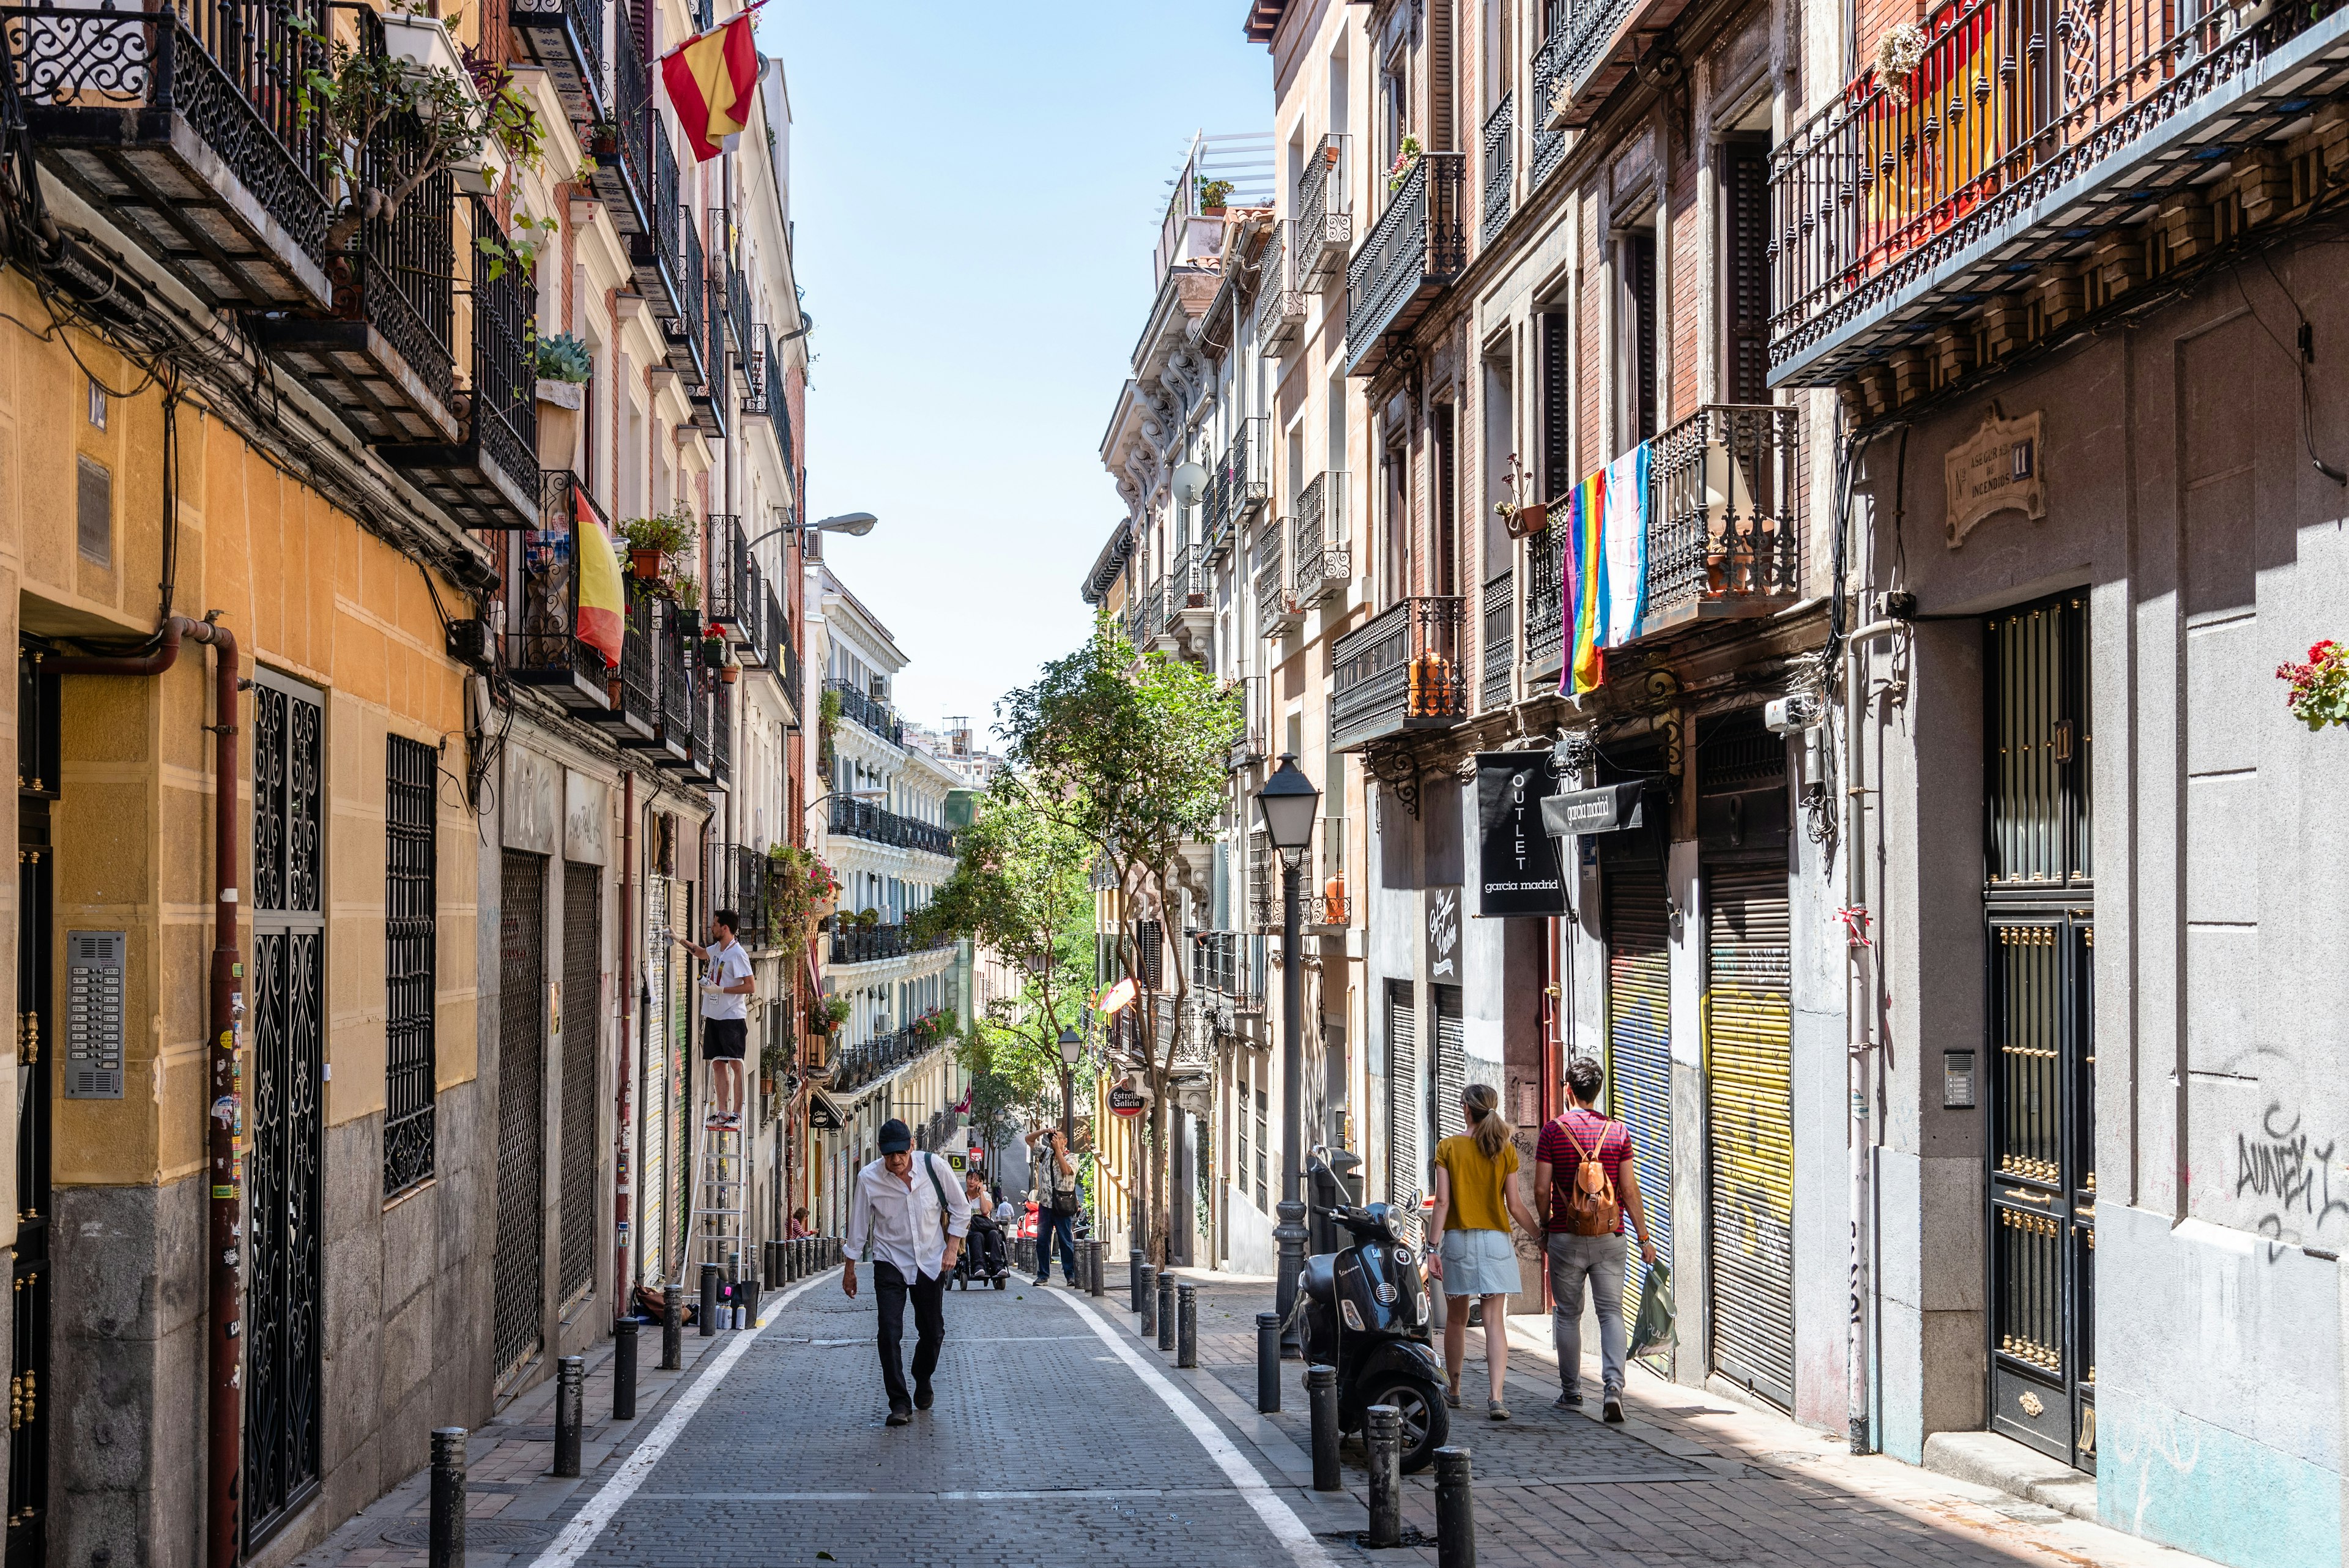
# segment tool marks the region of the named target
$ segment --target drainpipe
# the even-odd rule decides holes
[[[237,943],[237,721],[240,711],[237,645],[232,633],[215,623],[213,610],[202,622],[173,615],[159,628],[160,645],[148,655],[129,657],[59,657],[42,659],[39,668],[58,675],[155,676],[173,668],[183,639],[211,645],[215,651],[215,941],[211,970],[208,1021],[211,1108],[207,1120],[207,1151],[210,1169],[209,1243],[210,1327],[207,1381],[207,1568],[233,1568],[238,1557],[241,1459],[241,1263],[243,1169],[239,1146],[243,1129],[242,1080],[237,1056],[244,1012]]]
[[[1868,909],[1862,846],[1867,822],[1860,724],[1867,707],[1862,645],[1908,630],[1903,621],[1878,620],[1857,628],[1846,639],[1844,677],[1846,769],[1844,857],[1846,891],[1842,916],[1847,930],[1847,1148],[1849,1163],[1850,1241],[1849,1262],[1850,1293],[1847,1332],[1847,1425],[1849,1452],[1861,1455],[1874,1451],[1870,1376],[1873,1231],[1871,1094],[1870,1073],[1875,1047],[1867,1012],[1873,935]]]
[[[620,898],[615,923],[619,951],[615,983],[619,1007],[616,1085],[616,1179],[615,1196],[616,1252],[613,1297],[616,1320],[636,1315],[629,1264],[632,1179],[629,1147],[632,1117],[631,1040],[633,1019],[634,928],[633,924],[634,829],[637,822],[634,796],[634,772],[624,774],[624,812],[620,845],[622,851]]]

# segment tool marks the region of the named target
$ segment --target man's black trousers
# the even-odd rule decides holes
[[[889,1403],[893,1410],[913,1407],[902,1363],[901,1345],[905,1308],[910,1294],[918,1338],[912,1361],[916,1384],[928,1384],[939,1360],[944,1334],[944,1276],[918,1275],[910,1284],[895,1264],[876,1259],[874,1264],[879,1324],[878,1350]]]

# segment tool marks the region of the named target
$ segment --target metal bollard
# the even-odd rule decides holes
[[[1341,1490],[1336,1367],[1319,1364],[1307,1369],[1306,1382],[1311,1426],[1311,1454],[1314,1490],[1335,1491]]]
[[[746,1277],[740,1283],[739,1293],[740,1298],[741,1314],[737,1327],[747,1329],[756,1327],[761,1304],[762,1286],[760,1277],[754,1274]]]
[[[1400,1410],[1391,1405],[1372,1405],[1365,1412],[1365,1431],[1369,1462],[1369,1524],[1364,1544],[1371,1549],[1392,1547],[1400,1545]]]
[[[1090,1293],[1093,1297],[1100,1298],[1105,1296],[1104,1243],[1097,1240],[1090,1243]]]
[[[1475,1568],[1475,1556],[1470,1452],[1466,1448],[1447,1445],[1434,1449],[1434,1459],[1439,1568]]]
[[[1157,1327],[1157,1296],[1154,1287],[1154,1271],[1152,1265],[1145,1263],[1142,1267],[1142,1291],[1141,1294],[1139,1332],[1144,1339],[1155,1338]]]
[[[680,1289],[676,1283],[670,1283],[663,1289],[662,1355],[658,1370],[680,1370],[682,1366],[682,1301]]]
[[[584,1425],[584,1357],[574,1355],[558,1358],[554,1403],[554,1445],[553,1475],[559,1478],[577,1478],[581,1472],[582,1428]]]
[[[466,1553],[467,1428],[453,1427],[435,1429],[431,1434],[430,1454],[429,1568],[463,1568]]]
[[[1143,1309],[1143,1278],[1145,1253],[1141,1248],[1134,1248],[1130,1251],[1129,1270],[1132,1296],[1131,1311],[1138,1314]]]
[[[699,1301],[697,1314],[698,1335],[701,1337],[714,1336],[718,1332],[717,1320],[719,1304],[719,1282],[718,1266],[713,1263],[702,1263],[699,1274]]]
[[[1175,1282],[1172,1272],[1160,1272],[1157,1280],[1156,1303],[1157,1346],[1163,1352],[1175,1349]]]
[[[1280,1343],[1281,1319],[1277,1312],[1262,1312],[1257,1314],[1257,1408],[1260,1413],[1277,1413],[1281,1409]]]
[[[1196,1368],[1197,1363],[1196,1287],[1192,1282],[1183,1282],[1177,1285],[1177,1319],[1176,1349],[1178,1368]]]
[[[614,1377],[612,1419],[616,1420],[633,1419],[636,1413],[639,1321],[632,1316],[615,1324]]]

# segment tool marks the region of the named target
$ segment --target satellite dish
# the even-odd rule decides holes
[[[1185,462],[1175,469],[1171,480],[1172,491],[1178,504],[1185,508],[1198,504],[1206,488],[1209,477],[1205,468],[1195,462]]]

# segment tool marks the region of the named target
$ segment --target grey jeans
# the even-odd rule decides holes
[[[1581,1321],[1586,1277],[1600,1325],[1603,1394],[1619,1393],[1624,1385],[1627,1342],[1623,1308],[1628,1239],[1622,1235],[1584,1237],[1553,1233],[1547,1237],[1549,1277],[1554,1304],[1554,1337],[1563,1392],[1578,1392],[1581,1367]]]

